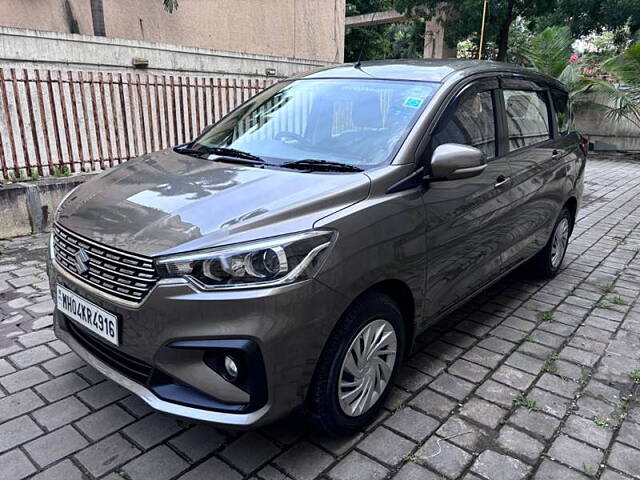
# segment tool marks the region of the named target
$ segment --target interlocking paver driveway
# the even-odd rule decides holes
[[[425,479],[455,478],[476,479],[617,479],[640,478],[640,406],[636,396],[640,386],[629,373],[640,368],[640,161],[619,157],[592,159],[587,166],[585,200],[562,273],[550,282],[540,282],[518,271],[422,336],[415,355],[407,363],[377,423],[353,438],[325,438],[306,430],[302,422],[291,418],[254,432],[224,431],[154,413],[146,405],[86,365],[51,333],[51,306],[44,266],[46,235],[0,242],[0,477],[14,480],[32,475],[45,479],[105,478],[114,479],[237,479],[245,477],[265,479]]]

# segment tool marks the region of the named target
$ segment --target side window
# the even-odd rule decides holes
[[[470,93],[462,96],[453,114],[449,114],[439,126],[432,138],[432,150],[439,145],[447,143],[459,143],[473,146],[481,150],[489,159],[495,157],[496,148],[495,133],[495,119],[491,91],[484,91]]]
[[[520,90],[503,90],[504,100],[507,119],[507,124],[509,143],[509,151],[513,151],[521,148],[541,142],[550,138],[549,116],[547,104],[545,100],[544,92],[540,92]]]
[[[570,106],[568,100],[568,95],[560,90],[552,89],[552,97],[559,131],[560,135],[565,135],[569,133],[571,121],[571,117]]]

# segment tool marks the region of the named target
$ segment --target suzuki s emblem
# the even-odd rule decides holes
[[[84,249],[80,248],[74,255],[76,267],[79,274],[86,274],[89,270],[89,261],[90,259],[87,253]]]

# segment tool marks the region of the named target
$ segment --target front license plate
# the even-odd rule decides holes
[[[118,324],[116,315],[108,312],[71,291],[57,284],[57,308],[72,320],[93,332],[116,346],[119,345],[119,339]]]

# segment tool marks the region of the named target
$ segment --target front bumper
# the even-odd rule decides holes
[[[116,348],[126,356],[150,365],[153,370],[169,377],[180,388],[185,387],[212,401],[208,408],[197,408],[179,401],[169,401],[157,392],[151,384],[138,381],[125,371],[108,362],[72,333],[66,317],[57,309],[54,313],[54,328],[57,336],[81,357],[107,377],[134,393],[155,409],[175,415],[231,427],[251,427],[270,422],[288,413],[303,402],[317,362],[327,337],[346,305],[342,297],[321,283],[313,280],[276,288],[228,292],[201,292],[187,282],[158,283],[141,304],[132,307],[104,297],[54,263],[49,266],[52,290],[58,283],[119,317],[122,343]],[[175,344],[237,340],[242,338],[258,346],[264,368],[266,394],[259,404],[252,403],[248,395],[218,374],[203,361],[202,351],[175,349]]]

